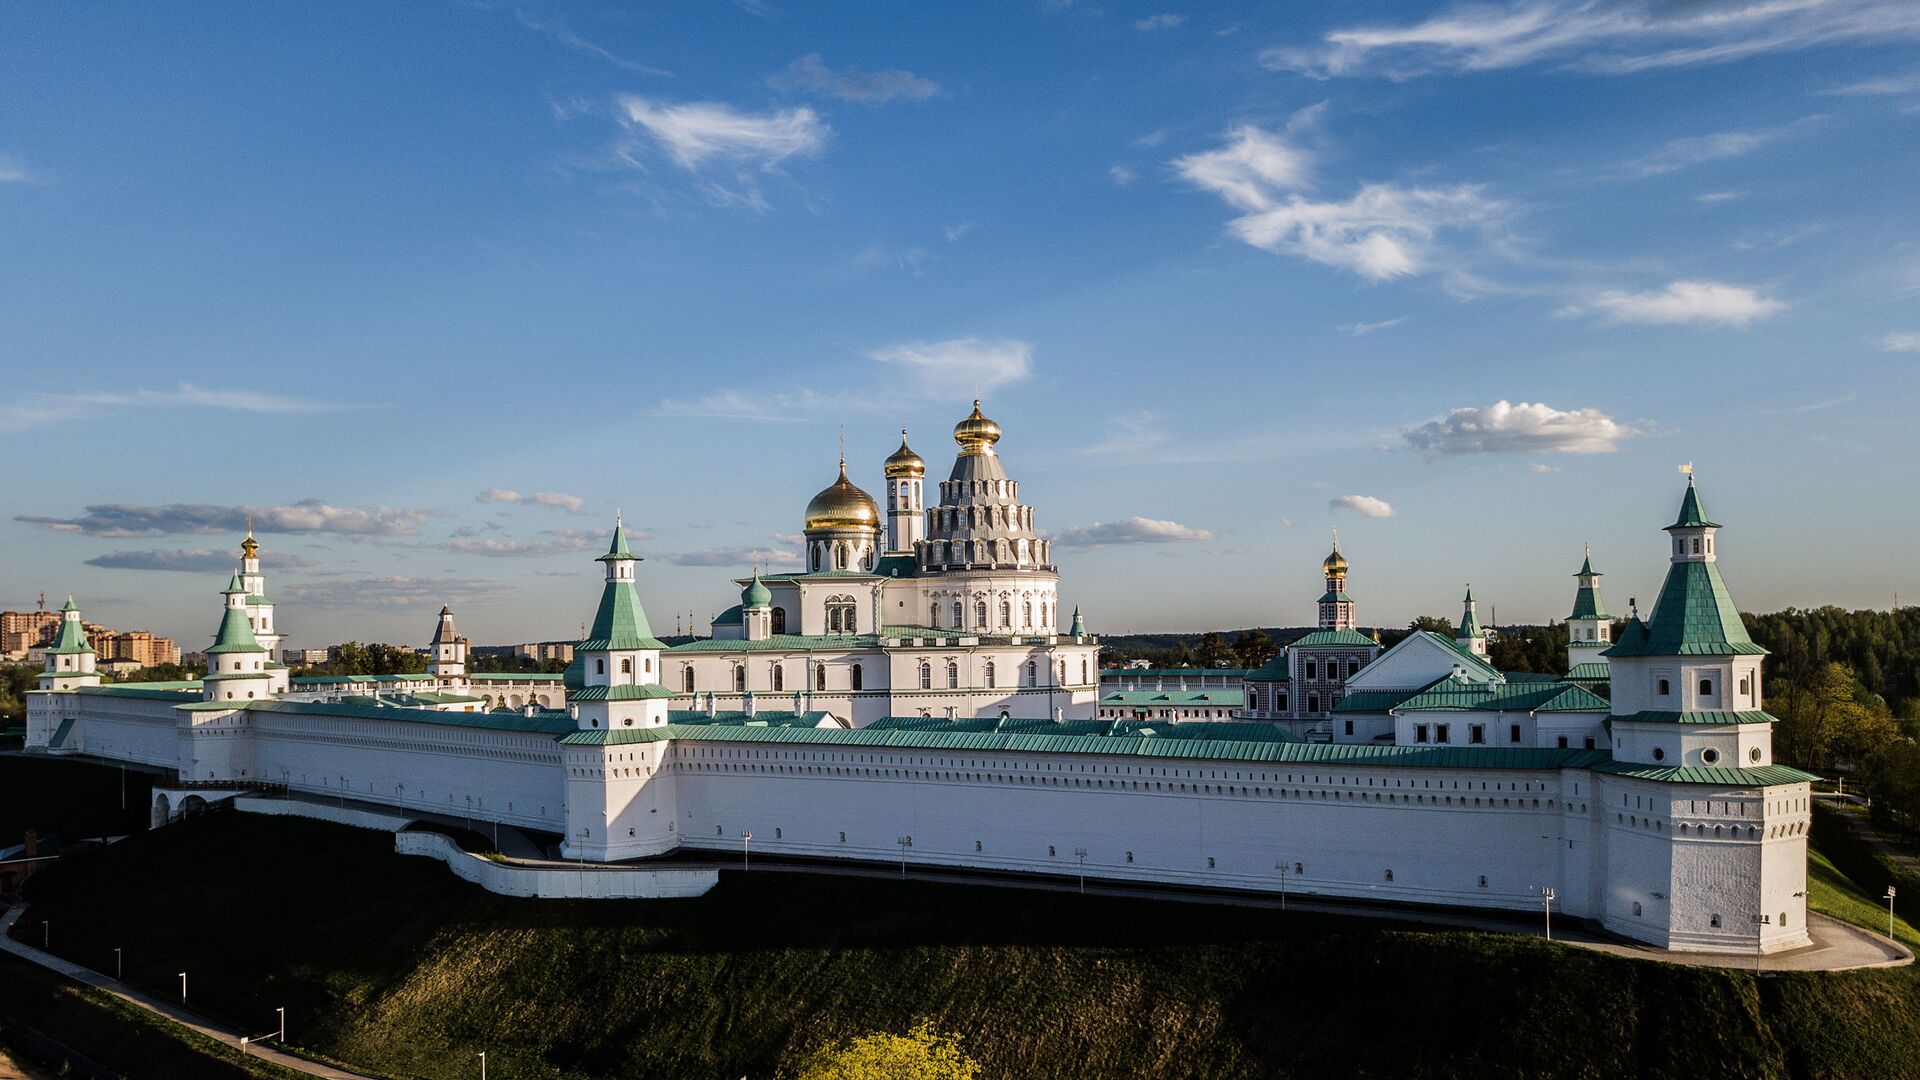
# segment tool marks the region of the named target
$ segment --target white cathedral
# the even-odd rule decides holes
[[[1575,670],[1563,678],[1511,675],[1491,666],[1470,595],[1457,639],[1416,632],[1389,649],[1356,630],[1344,555],[1328,557],[1320,629],[1264,669],[1239,720],[1181,723],[1096,718],[1098,646],[1076,614],[1061,633],[1051,549],[996,454],[1000,429],[976,408],[954,430],[960,453],[934,507],[922,505],[925,463],[904,445],[886,463],[885,514],[844,473],[808,505],[803,572],[745,579],[740,605],[715,619],[713,637],[670,648],[654,636],[640,600],[638,562],[617,525],[592,626],[563,678],[467,673],[467,643],[441,609],[426,675],[292,680],[269,651],[280,636],[250,533],[199,681],[102,685],[72,600],[29,710],[29,750],[146,767],[183,786],[255,786],[377,804],[396,813],[455,813],[555,837],[567,858],[618,863],[681,850],[736,852],[751,833],[756,853],[1055,875],[1509,911],[1538,911],[1549,888],[1559,911],[1673,950],[1771,952],[1809,945],[1804,899],[1810,775],[1773,762],[1759,661],[1717,568],[1716,532],[1690,479],[1670,535],[1671,568],[1649,619],[1631,618],[1613,643],[1590,559],[1581,569],[1571,629]]]

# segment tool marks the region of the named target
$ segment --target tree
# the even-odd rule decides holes
[[[1233,649],[1227,643],[1223,635],[1218,632],[1208,632],[1202,638],[1197,652],[1200,666],[1208,668],[1224,667],[1232,664],[1235,660]]]
[[[1259,668],[1273,658],[1278,652],[1278,647],[1265,629],[1252,629],[1241,633],[1235,639],[1233,647],[1239,666],[1249,670]]]
[[[934,1030],[931,1020],[922,1020],[906,1035],[877,1033],[861,1036],[812,1055],[800,1066],[799,1080],[974,1080],[979,1074],[981,1065],[965,1054],[956,1036]]]
[[[1805,682],[1789,682],[1785,696],[1775,699],[1779,708],[1776,735],[1782,758],[1819,769],[1837,760],[1858,764],[1899,737],[1898,728],[1882,701],[1861,688],[1851,667],[1831,660],[1818,666]]]
[[[1455,627],[1451,620],[1441,617],[1421,615],[1415,618],[1408,627],[1412,632],[1425,631],[1437,634],[1450,639],[1455,636]]]

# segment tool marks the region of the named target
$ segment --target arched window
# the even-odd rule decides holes
[[[734,668],[734,690],[743,692],[746,688],[746,670],[744,665],[736,664]]]
[[[940,602],[936,600],[930,604],[929,615],[929,627],[937,629],[940,627],[940,614],[941,606]]]
[[[1661,696],[1666,696],[1670,694],[1670,684],[1668,679],[1659,679],[1657,685],[1657,693]]]
[[[1026,666],[1026,678],[1028,686],[1037,686],[1037,662],[1033,661],[1029,661]]]
[[[996,665],[992,660],[988,660],[985,665],[984,674],[985,684],[987,688],[995,688],[996,684]]]
[[[825,664],[817,664],[815,670],[815,687],[817,691],[825,691],[827,688],[827,669]]]
[[[1702,695],[1711,695],[1713,692],[1713,685],[1711,679],[1702,679],[1699,683],[1699,693]]]
[[[1692,554],[1697,555],[1701,553],[1701,542],[1700,538],[1696,537],[1691,540]]]
[[[851,671],[850,688],[855,691],[863,690],[863,678],[861,665],[856,663],[852,666]]]
[[[983,631],[989,627],[987,604],[985,600],[977,600],[975,606],[975,628]]]
[[[1002,628],[1011,628],[1011,603],[1007,600],[1002,600],[1000,604],[1000,624]]]
[[[1066,661],[1063,657],[1058,663],[1058,684],[1065,685],[1067,681],[1067,665]]]
[[[695,676],[694,669],[690,664],[683,667],[682,678],[683,692],[690,694],[695,691]]]
[[[774,634],[786,634],[786,614],[784,608],[776,606],[771,609],[770,616],[770,631]]]
[[[1081,659],[1081,681],[1083,685],[1089,682],[1089,661],[1084,655]]]
[[[956,662],[949,661],[947,665],[947,684],[948,688],[958,689],[959,685],[959,668]]]
[[[957,630],[964,628],[964,604],[957,600],[952,604],[953,628]]]
[[[1033,627],[1033,604],[1029,599],[1023,602],[1022,627]]]
[[[595,663],[595,668],[596,674],[605,674],[605,663],[604,658],[596,658]]]
[[[632,674],[632,665],[631,658],[622,658],[620,664],[622,674]]]
[[[843,570],[847,568],[848,562],[848,549],[846,544],[843,542],[836,545],[835,550],[835,561],[836,569]]]
[[[776,692],[780,692],[784,690],[784,665],[777,663],[773,666],[772,677],[772,689]]]
[[[931,689],[931,665],[923,660],[919,666],[919,687],[922,689]]]
[[[820,545],[812,545],[810,556],[810,566],[812,571],[817,572],[821,569],[821,550]]]

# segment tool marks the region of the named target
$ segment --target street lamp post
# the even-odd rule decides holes
[[[1085,889],[1084,864],[1088,854],[1087,849],[1083,848],[1075,848],[1074,853],[1078,861],[1079,875],[1079,890],[1080,894],[1085,895]]]
[[[187,973],[183,971],[177,974],[181,982],[181,997],[183,1004],[187,1001]]]
[[[1883,897],[1888,903],[1888,928],[1887,935],[1891,942],[1894,938],[1894,902],[1897,890],[1891,883],[1887,887]]]
[[[1558,897],[1553,887],[1542,887],[1541,892],[1543,899],[1543,907],[1545,934],[1545,939],[1551,943],[1551,903]]]
[[[754,835],[749,831],[742,833],[743,861],[743,872],[749,871],[750,867],[749,844]]]
[[[279,1025],[276,1040],[284,1045],[286,1041],[285,1034],[285,1007],[280,1007],[276,1009],[279,1019]]]
[[[50,950],[50,921],[43,918],[43,950]]]
[[[901,873],[903,881],[907,875],[907,852],[913,842],[911,836],[902,836],[896,839],[901,849]]]
[[[123,980],[123,964],[122,949],[117,946],[114,950],[116,961],[116,981]]]
[[[1289,868],[1288,864],[1284,862],[1276,862],[1275,867],[1280,876],[1280,909],[1283,913],[1286,909],[1286,879]]]
[[[487,1071],[486,1060],[486,1052],[480,1052],[478,1056],[480,1064],[481,1076],[481,1080],[486,1080]]]
[[[1756,916],[1754,921],[1756,926],[1756,965],[1755,970],[1756,976],[1761,975],[1764,952],[1764,929],[1772,923],[1769,915],[1762,914]]]

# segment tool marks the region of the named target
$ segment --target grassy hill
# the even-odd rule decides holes
[[[1395,927],[1357,920],[1219,907],[825,876],[727,874],[714,894],[687,902],[533,902],[497,897],[460,882],[433,861],[394,857],[387,836],[309,822],[222,814],[137,837],[35,880],[35,916],[53,919],[55,951],[99,967],[124,946],[130,978],[164,994],[189,970],[196,1006],[236,1023],[265,1028],[285,1004],[294,1041],[330,1056],[399,1076],[464,1077],[482,1048],[501,1077],[770,1076],[816,1047],[858,1032],[905,1029],[923,1015],[957,1034],[992,1076],[1601,1076],[1622,1074],[1779,1077],[1920,1076],[1920,978],[1913,970],[1768,977],[1630,961],[1520,938]]]

